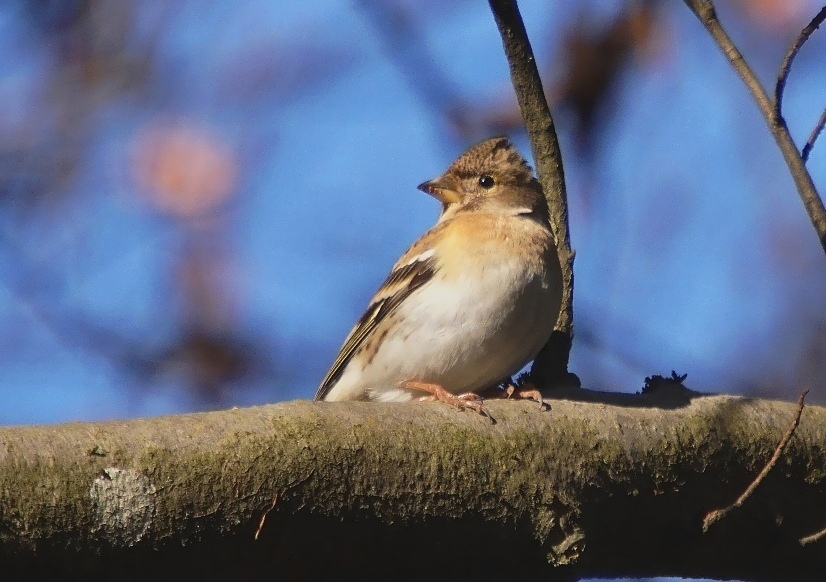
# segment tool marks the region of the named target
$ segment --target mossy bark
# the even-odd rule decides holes
[[[807,406],[786,454],[751,499],[704,535],[700,528],[706,512],[730,504],[765,464],[795,413],[794,404],[723,396],[703,397],[677,389],[635,396],[569,391],[545,413],[529,402],[490,402],[496,422],[437,403],[396,404],[295,402],[237,410],[127,421],[0,429],[0,562],[9,572],[54,571],[94,574],[120,568],[122,577],[144,578],[159,574],[275,576],[369,575],[498,578],[514,576],[572,579],[585,575],[673,575],[797,580],[816,579],[826,570],[826,541],[802,547],[798,539],[826,526],[826,408]]]

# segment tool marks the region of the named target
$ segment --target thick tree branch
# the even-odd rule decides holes
[[[722,396],[704,397],[675,388],[636,396],[565,391],[565,400],[551,400],[551,412],[538,412],[535,403],[499,401],[488,403],[499,424],[434,403],[400,404],[295,402],[249,409],[129,421],[0,429],[0,559],[6,576],[59,572],[63,577],[118,572],[119,578],[226,577],[243,573],[245,578],[336,575],[423,577],[572,579],[587,575],[678,575],[698,577],[801,580],[818,579],[826,567],[826,554],[819,542],[801,546],[798,539],[823,527],[826,511],[826,408],[808,406],[784,456],[743,508],[705,535],[699,532],[703,514],[741,492],[772,453],[795,408],[793,404]]]
[[[566,374],[573,332],[573,271],[574,253],[571,248],[569,231],[567,198],[562,159],[554,124],[545,96],[541,80],[525,27],[515,0],[488,0],[500,33],[514,88],[522,115],[530,140],[538,177],[548,201],[552,226],[557,239],[558,249],[563,272],[563,306],[557,325],[557,330],[535,361],[532,374],[538,381],[557,380]]]
[[[730,63],[752,94],[789,168],[800,196],[823,248],[826,253],[826,210],[802,158],[789,132],[788,128],[779,108],[775,109],[766,91],[755,74],[720,23],[713,2],[709,0],[684,0],[685,4],[692,10],[716,42]],[[782,87],[777,95],[782,96]],[[786,79],[781,75],[784,84]]]

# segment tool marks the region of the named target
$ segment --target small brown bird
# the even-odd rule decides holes
[[[427,392],[423,399],[437,399],[485,413],[474,392],[493,387],[532,360],[550,337],[560,311],[562,291],[561,269],[549,221],[547,203],[529,165],[504,136],[481,141],[456,159],[443,175],[418,187],[441,201],[443,211],[436,224],[403,254],[348,337],[315,395],[315,400],[336,401],[346,400],[408,401]]]

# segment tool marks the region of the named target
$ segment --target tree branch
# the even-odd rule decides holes
[[[252,576],[285,577],[359,576],[425,577],[568,579],[586,576],[682,575],[692,577],[809,580],[826,570],[826,555],[818,544],[800,545],[800,537],[822,527],[826,511],[826,408],[809,406],[782,461],[739,512],[704,536],[698,527],[707,507],[719,506],[742,490],[773,450],[795,408],[793,404],[722,396],[704,397],[676,388],[634,396],[563,390],[565,400],[551,400],[551,412],[537,412],[535,403],[498,401],[488,403],[499,424],[434,403],[400,404],[295,402],[247,409],[127,421],[0,429],[0,562],[8,578],[59,572],[62,577],[97,576],[116,570],[128,579]]]
[[[802,158],[805,163],[808,159],[815,142],[826,124],[826,108],[824,110],[812,131],[802,151]]]
[[[573,269],[574,255],[570,243],[567,197],[561,153],[556,134],[554,122],[547,103],[541,80],[523,21],[515,0],[488,0],[500,33],[514,88],[522,115],[530,140],[539,180],[549,204],[551,223],[556,237],[563,274],[563,306],[554,335],[536,359],[531,374],[539,381],[557,380],[566,375],[573,330]]]
[[[801,32],[795,40],[785,56],[777,80],[775,90],[775,116],[778,118],[782,116],[782,99],[786,83],[793,61],[802,47],[814,31],[818,29],[826,17],[826,6],[824,6],[816,16],[812,20]]]
[[[819,541],[826,537],[826,528],[820,531],[805,537],[801,538],[800,543],[801,545],[805,545]]]
[[[718,19],[712,0],[684,0],[685,4],[691,9],[714,39],[732,66],[741,78],[757,102],[758,107],[788,166],[800,196],[823,248],[826,253],[826,210],[803,160],[790,134],[785,121],[772,104],[770,98],[753,71],[724,29]]]

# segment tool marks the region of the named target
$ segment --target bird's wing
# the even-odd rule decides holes
[[[314,400],[323,400],[330,390],[340,378],[349,362],[358,350],[384,320],[397,309],[400,304],[417,289],[433,278],[437,270],[433,247],[420,251],[425,241],[423,236],[399,261],[373,298],[364,314],[347,337],[331,368],[318,389]]]

